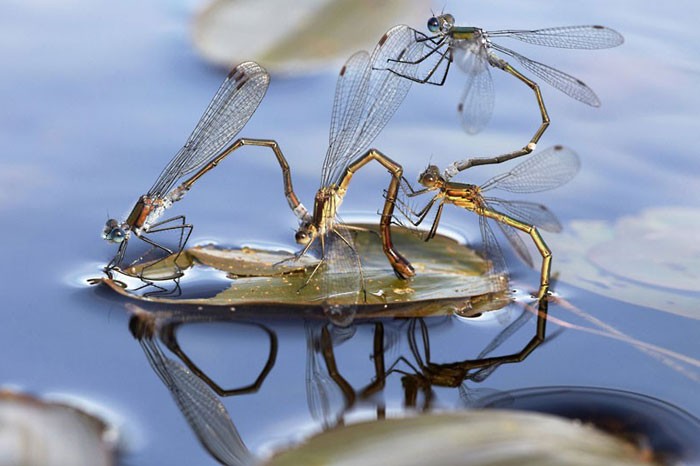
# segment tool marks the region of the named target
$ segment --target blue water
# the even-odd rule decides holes
[[[5,1],[0,8],[0,102],[0,140],[5,153],[0,160],[0,215],[3,233],[0,248],[0,274],[4,298],[0,327],[0,383],[41,395],[54,394],[83,398],[108,409],[123,431],[126,464],[216,464],[201,447],[127,328],[129,317],[121,300],[87,285],[115,251],[99,237],[106,218],[124,215],[182,144],[227,71],[206,65],[195,53],[189,41],[189,25],[195,6],[190,3],[92,2],[77,0],[63,3]],[[603,103],[600,109],[587,108],[548,87],[543,89],[553,123],[540,144],[542,148],[559,142],[575,149],[584,161],[580,175],[565,188],[528,198],[546,203],[564,223],[581,218],[611,221],[653,207],[675,206],[698,207],[700,162],[697,151],[700,63],[695,22],[700,15],[697,3],[654,4],[620,0],[553,7],[550,1],[449,5],[458,21],[495,29],[602,23],[623,32],[627,42],[620,48],[597,52],[542,50],[518,44],[518,51],[571,72],[593,86]],[[530,91],[503,74],[494,73],[497,99],[493,123],[477,137],[469,137],[460,130],[454,108],[464,80],[454,72],[443,89],[417,85],[375,145],[404,165],[406,173],[413,178],[429,161],[443,166],[459,158],[498,153],[524,145],[536,127],[538,118]],[[623,389],[658,398],[700,416],[696,366],[681,372],[620,341],[569,329],[540,347],[525,362],[501,367],[476,388],[497,390],[554,385],[581,385]],[[268,151],[253,149],[238,152],[204,179],[173,212],[185,213],[196,227],[191,243],[214,241],[229,244],[272,244],[292,247],[295,219],[286,206],[276,165]],[[310,206],[316,189],[325,148],[336,72],[273,80],[264,102],[241,135],[276,139],[289,159],[298,195]],[[279,353],[273,370],[258,393],[230,398],[224,402],[247,447],[258,454],[320,426],[310,417],[305,386],[306,340],[302,321],[268,322],[279,338]],[[697,321],[591,293],[573,283],[560,282],[554,291],[581,309],[637,339],[694,358],[700,358]],[[233,384],[250,378],[263,361],[269,344],[263,334],[232,323],[191,326],[182,337],[210,368]],[[494,323],[444,320],[430,324],[433,359],[444,361],[474,358],[504,326]],[[372,326],[359,326],[356,335],[337,349],[343,373],[357,388],[371,381]],[[384,170],[375,167],[355,177],[343,211],[376,213],[386,181]],[[513,286],[524,299],[537,282],[537,273],[512,262]],[[479,232],[472,217],[456,210],[446,212],[445,223],[474,240]],[[389,412],[401,411],[403,394],[397,376],[382,395]],[[518,351],[535,331],[532,319],[498,351]],[[463,405],[456,388],[436,388],[437,406],[452,407]],[[397,326],[398,344],[393,358],[407,353],[405,327]],[[582,323],[562,307],[552,303],[549,315]],[[479,182],[504,168],[475,172]],[[498,315],[513,320],[520,311],[517,306]]]

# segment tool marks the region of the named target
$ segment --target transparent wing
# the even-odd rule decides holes
[[[510,216],[525,223],[547,231],[557,233],[562,230],[562,226],[556,217],[548,208],[541,204],[523,201],[510,201],[494,198],[483,198],[490,205],[496,207],[496,210],[506,213]]]
[[[487,217],[479,216],[479,224],[482,240],[482,245],[485,258],[491,262],[491,269],[490,273],[494,275],[507,275],[507,268],[501,247],[498,243],[494,233],[486,218]]]
[[[600,101],[592,89],[579,79],[547,65],[527,58],[509,49],[491,42],[492,48],[512,57],[519,61],[523,66],[540,78],[552,86],[573,98],[588,105],[595,107],[600,106]]]
[[[509,30],[489,31],[484,34],[490,37],[506,37],[537,45],[551,47],[577,49],[601,49],[613,47],[620,45],[624,42],[623,36],[615,30],[600,25],[585,25],[583,26],[574,26],[547,28],[534,30]]]
[[[348,164],[361,154],[366,152],[372,142],[394,114],[410,88],[411,81],[385,69],[375,69],[374,64],[385,64],[389,58],[412,60],[416,58],[421,49],[406,37],[412,37],[413,31],[406,26],[396,26],[386,33],[375,48],[370,58],[369,71],[365,72],[359,67],[347,68],[339,81],[353,82],[360,79],[360,83],[347,88],[353,90],[354,95],[348,95],[350,108],[338,112],[338,120],[331,126],[336,128],[332,133],[331,142],[324,160],[321,186],[328,186],[340,178]],[[410,71],[410,64],[396,63],[397,67],[406,74]],[[346,85],[339,82],[339,88],[346,89]],[[341,109],[343,104],[337,103],[333,106]],[[343,90],[340,95],[346,95]]]
[[[148,193],[151,197],[161,195],[170,190],[177,179],[203,166],[219,154],[242,129],[256,110],[264,96],[269,84],[269,77],[266,71],[255,62],[245,62],[234,68],[223,82],[187,141],[183,147],[163,170]]]
[[[458,65],[467,75],[466,85],[457,108],[464,130],[470,134],[475,134],[481,131],[489,122],[493,113],[495,98],[493,84],[485,49],[475,44],[467,48],[455,48],[455,61]]]
[[[506,238],[517,254],[529,267],[533,268],[534,266],[533,260],[523,240],[518,234],[517,230],[509,225],[500,222],[496,222]]]
[[[253,458],[251,454],[243,442],[226,409],[210,388],[200,379],[186,368],[165,356],[152,338],[143,338],[139,341],[151,366],[169,390],[182,413],[204,447],[218,460],[224,464],[250,464]]]
[[[321,279],[321,293],[324,299],[331,299],[324,304],[324,311],[332,323],[341,327],[346,327],[352,324],[357,310],[357,303],[363,299],[364,283],[362,272],[361,259],[355,248],[352,233],[337,220],[334,227],[323,239],[323,252],[324,266]],[[348,304],[334,304],[333,301],[341,301]]]
[[[482,359],[486,358],[506,341],[512,337],[526,323],[530,320],[533,315],[533,313],[523,310],[518,318],[512,322],[505,328],[478,354],[477,359]]]
[[[355,135],[346,133],[356,131],[360,114],[362,110],[361,99],[363,98],[361,90],[366,84],[370,70],[369,63],[369,54],[365,51],[360,51],[351,56],[341,69],[337,82],[329,136],[329,147],[334,147],[339,153],[346,149],[340,146],[345,142],[351,141]]]
[[[484,183],[481,187],[482,193],[495,188],[517,193],[529,193],[550,190],[562,185],[571,180],[576,174],[580,167],[580,161],[576,153],[565,147],[557,145],[535,154],[506,173],[497,176]]]

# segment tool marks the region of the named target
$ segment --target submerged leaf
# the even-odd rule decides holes
[[[553,251],[553,271],[560,273],[560,279],[585,289],[627,302],[693,318],[700,319],[700,313],[697,309],[697,301],[700,290],[700,245],[693,232],[700,230],[700,209],[675,207],[649,209],[636,216],[623,217],[614,224],[599,220],[580,220],[572,222],[561,235],[548,236],[547,240]]]

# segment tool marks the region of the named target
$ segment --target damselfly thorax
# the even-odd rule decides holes
[[[139,198],[131,212],[122,226],[123,228],[139,233],[148,231],[149,227],[153,224],[161,217],[165,210],[173,203],[168,200],[161,198],[152,198],[147,195],[144,195]]]

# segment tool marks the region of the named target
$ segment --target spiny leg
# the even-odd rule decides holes
[[[149,227],[149,233],[159,232],[180,229],[180,237],[178,243],[178,257],[186,245],[193,230],[193,224],[186,224],[186,218],[183,214],[157,223],[155,223]],[[180,225],[165,227],[168,224],[180,220]],[[187,234],[185,234],[185,230],[187,230]]]
[[[415,33],[414,38],[415,42],[423,44],[431,50],[428,53],[415,60],[403,60],[400,58],[390,58],[386,61],[402,64],[413,65],[419,65],[435,53],[445,54],[439,50],[447,41],[446,37],[441,37],[441,40],[437,41],[432,40],[440,36],[433,36],[431,37],[425,36],[419,39]],[[426,44],[426,42],[430,42],[433,46]]]
[[[137,287],[130,290],[132,292],[136,292],[141,290],[145,288],[152,287],[157,290],[145,292],[142,297],[150,297],[159,295],[166,296],[180,296],[182,291],[179,282],[179,277],[174,278],[172,279],[175,285],[171,290],[165,287],[155,283],[155,281],[147,279],[142,277],[137,277],[142,281],[142,285]]]
[[[167,278],[178,277],[182,275],[182,271],[177,263],[177,261],[189,239],[193,229],[193,225],[184,223],[186,219],[184,216],[178,216],[160,223],[153,226],[164,225],[173,221],[181,220],[179,221],[183,222],[179,225],[157,228],[150,228],[148,233],[157,233],[175,230],[180,230],[180,240],[178,244],[178,248],[174,258],[173,263],[176,269],[176,275]],[[141,239],[155,247],[169,252],[170,257],[174,252],[160,245],[144,235],[140,235]],[[144,272],[150,268],[155,266],[169,257],[167,256],[145,267],[141,270],[140,277],[143,278]],[[147,254],[151,252],[153,248],[150,249]]]
[[[413,208],[403,200],[398,198],[395,201],[396,207],[403,216],[415,227],[419,226],[424,220],[439,196],[435,196],[429,200],[427,204],[417,211],[413,210]],[[384,195],[386,199],[387,193],[385,190]]]
[[[166,257],[173,254],[173,251],[166,247],[161,245],[153,240],[149,238],[142,233],[136,235],[137,237],[149,245],[150,247],[148,250],[129,264],[128,268],[132,267],[136,264],[142,262],[155,250],[160,250],[164,252]]]
[[[429,84],[438,86],[442,86],[446,81],[453,58],[451,49],[448,47],[446,51],[439,53],[440,57],[436,63],[425,77],[419,78],[398,72],[390,68],[386,69],[396,75],[414,82],[421,84]],[[441,79],[438,81],[431,81],[431,79],[444,60],[448,61],[446,67]],[[400,63],[415,64],[419,64],[434,53],[439,49],[434,49],[416,62],[403,62],[399,60],[392,60]]]

